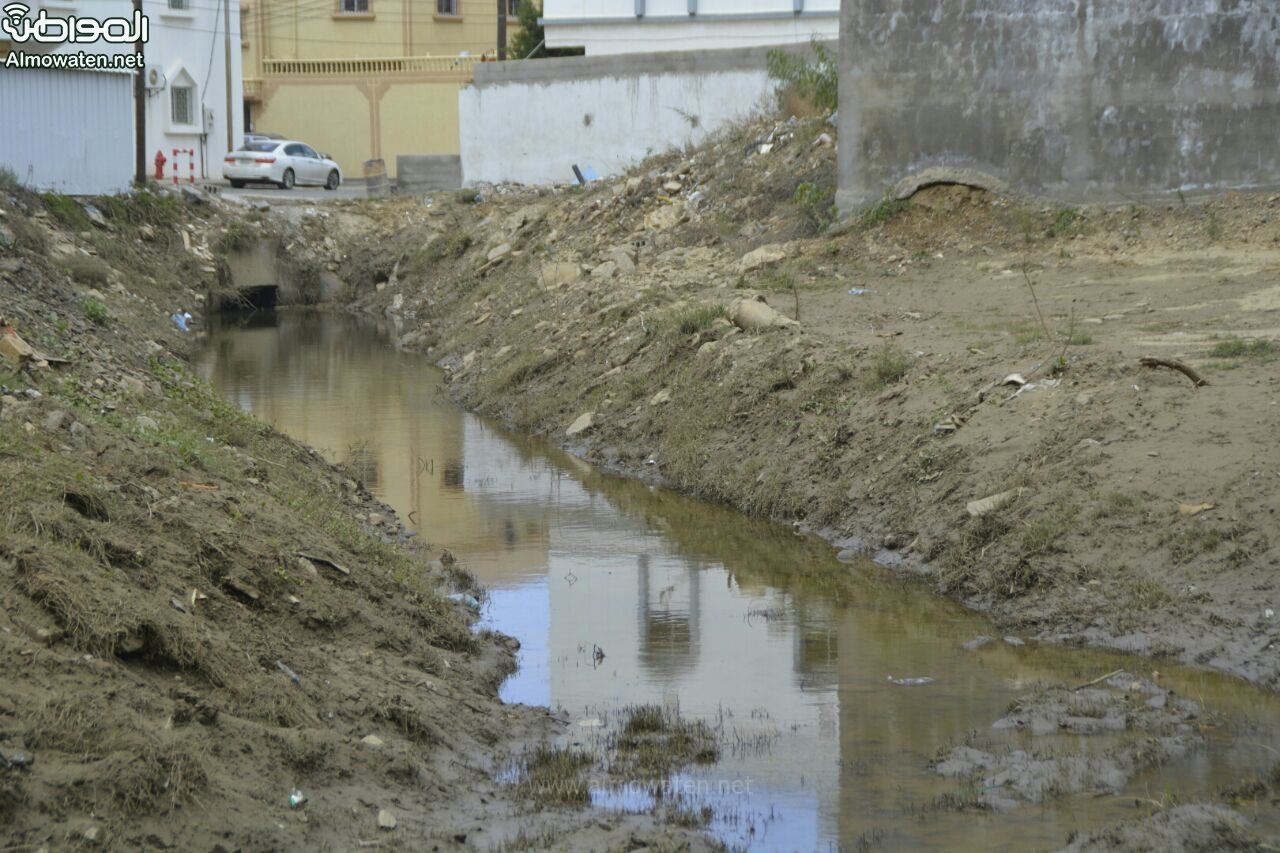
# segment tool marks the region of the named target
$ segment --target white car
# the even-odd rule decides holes
[[[247,142],[224,158],[223,175],[235,189],[250,183],[273,183],[282,189],[290,189],[296,185],[317,185],[329,190],[337,190],[342,180],[340,166],[326,155],[319,154],[309,146],[299,141],[283,140],[263,140]]]

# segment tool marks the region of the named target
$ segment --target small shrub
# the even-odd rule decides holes
[[[109,321],[110,317],[106,305],[101,300],[91,297],[84,301],[83,307],[86,318],[95,324],[101,326],[106,325]]]
[[[837,56],[824,44],[815,38],[811,42],[813,58],[798,56],[781,49],[770,50],[767,55],[767,72],[769,77],[779,83],[778,90],[779,102],[785,97],[787,90],[791,90],[822,112],[832,112],[838,107],[838,69]]]
[[[686,308],[675,313],[671,318],[672,325],[679,334],[685,336],[692,335],[709,329],[714,321],[719,318],[725,316],[726,310],[724,305],[719,304]]]
[[[96,257],[81,255],[77,255],[66,260],[63,264],[63,268],[75,282],[92,286],[102,286],[108,283],[109,266]]]
[[[60,224],[66,228],[77,231],[87,229],[90,225],[88,217],[79,204],[71,197],[56,193],[49,193],[44,196],[45,206],[50,215]]]
[[[885,199],[862,213],[859,219],[859,225],[865,229],[889,222],[909,210],[913,204],[909,199]]]
[[[220,237],[217,243],[217,250],[223,253],[240,253],[248,251],[255,245],[259,238],[258,230],[241,220],[236,220],[229,225],[226,232]]]
[[[15,172],[7,166],[0,166],[0,192],[8,194],[17,194],[23,191],[24,187]]]
[[[836,210],[832,200],[834,196],[834,189],[807,182],[803,182],[796,187],[791,201],[798,206],[804,214],[807,224],[813,232],[820,232],[836,219]]]
[[[1210,355],[1215,358],[1247,358],[1270,359],[1280,354],[1280,344],[1273,340],[1260,338],[1248,339],[1235,336],[1230,336],[1219,340],[1210,351]]]
[[[428,244],[425,251],[425,255],[428,261],[437,262],[447,259],[453,259],[460,258],[471,245],[472,239],[469,233],[459,229],[450,231],[439,236]]]
[[[876,353],[872,366],[872,388],[876,389],[895,384],[905,378],[913,362],[913,358],[900,348],[889,343],[885,343]]]
[[[1058,210],[1053,221],[1048,228],[1046,232],[1049,237],[1054,238],[1062,237],[1077,232],[1081,215],[1079,211],[1074,208],[1065,207]]]

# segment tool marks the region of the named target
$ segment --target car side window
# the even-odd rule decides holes
[[[319,155],[310,147],[303,145],[303,156],[313,159],[321,159]]]
[[[285,153],[289,156],[304,156],[304,146],[297,144],[286,146]]]

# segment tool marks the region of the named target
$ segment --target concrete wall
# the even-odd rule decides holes
[[[930,176],[988,176],[1018,189],[1070,201],[1114,201],[1197,190],[1273,186],[1280,182],[1280,21],[1275,0],[968,0],[951,4],[929,0],[844,0],[841,21],[839,188],[836,203],[845,210],[877,200],[901,181],[903,189]]]
[[[587,56],[611,54],[684,50],[733,49],[792,43],[807,43],[812,37],[833,41],[837,36],[840,0],[662,0],[544,0],[542,18],[548,47],[583,47]]]
[[[464,184],[503,182],[542,184],[573,182],[572,164],[594,169],[601,177],[618,174],[646,156],[700,141],[729,123],[774,106],[774,86],[765,73],[767,48],[551,59],[476,65],[474,83],[459,93],[460,143]]]
[[[458,153],[458,92],[462,82],[461,75],[440,80],[385,76],[299,75],[295,77],[269,78],[263,90],[267,93],[256,114],[256,128],[299,139],[332,156],[341,167],[345,180],[360,177],[365,160],[382,158],[393,177],[399,155]]]
[[[435,190],[456,189],[462,186],[461,160],[458,156],[401,155],[396,158],[397,190],[404,193],[421,193]]]

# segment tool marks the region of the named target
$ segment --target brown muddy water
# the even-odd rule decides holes
[[[1207,797],[1266,771],[1280,758],[1280,700],[1231,679],[1104,653],[997,641],[970,652],[962,644],[995,629],[983,618],[911,586],[872,564],[841,565],[827,544],[659,489],[605,474],[539,440],[514,435],[449,403],[440,374],[425,357],[395,351],[384,323],[327,314],[282,312],[223,322],[211,332],[199,369],[229,400],[350,467],[425,540],[449,547],[488,589],[481,621],[521,640],[520,669],[501,687],[503,700],[548,706],[572,720],[566,740],[590,746],[625,706],[658,702],[710,723],[722,738],[720,762],[689,770],[669,781],[691,803],[715,808],[709,830],[731,846],[759,850],[1053,850],[1073,833],[1148,814],[1152,804]],[[1144,676],[1159,666],[1162,684],[1203,702],[1217,717],[1202,747],[1175,761],[1138,775],[1120,792],[1083,794],[994,813],[941,808],[967,791],[929,768],[937,753],[975,733],[986,738],[1015,697],[1041,684],[1077,685],[1120,667]],[[653,806],[653,788],[625,785],[593,794],[601,808],[644,810]],[[1116,743],[1066,734],[1023,744],[1028,750],[1099,751]],[[898,686],[890,678],[935,678],[921,686]],[[1277,832],[1273,814],[1258,815],[1263,832]]]

